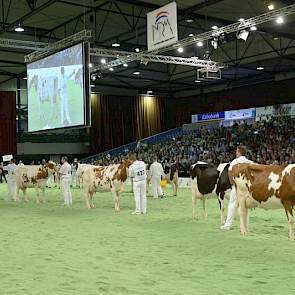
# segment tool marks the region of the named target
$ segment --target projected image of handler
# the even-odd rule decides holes
[[[68,81],[72,79],[75,75],[75,71],[74,69],[70,75],[66,75],[65,70],[65,69],[62,65],[61,69],[60,84],[60,116],[61,124],[65,126],[65,127],[71,125],[72,123],[70,116],[69,109],[69,102],[68,93],[69,95],[68,86]]]

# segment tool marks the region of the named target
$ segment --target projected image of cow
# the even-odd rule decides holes
[[[29,64],[27,68],[28,76],[28,97],[29,131],[35,131],[59,128],[76,126],[84,124],[84,93],[83,60],[83,44],[79,44],[33,63]]]

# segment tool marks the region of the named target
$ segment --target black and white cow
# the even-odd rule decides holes
[[[191,166],[190,174],[192,179],[192,217],[194,221],[196,218],[196,203],[197,199],[203,200],[204,216],[206,220],[208,215],[207,212],[206,199],[218,196],[217,197],[219,202],[221,213],[221,224],[224,224],[224,198],[226,194],[228,194],[231,188],[231,185],[228,174],[229,164],[225,163],[219,164],[218,166],[211,164],[199,161]]]

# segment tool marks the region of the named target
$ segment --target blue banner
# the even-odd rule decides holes
[[[225,118],[225,112],[212,112],[214,113],[199,114],[197,115],[197,119],[199,122],[202,121],[216,120],[220,120]]]

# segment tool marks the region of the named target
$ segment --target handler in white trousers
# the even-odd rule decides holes
[[[16,185],[15,172],[18,166],[15,164],[15,160],[13,159],[11,159],[8,165],[3,167],[3,170],[7,171],[7,178],[8,190],[7,201],[15,200],[16,190]]]
[[[134,154],[130,156],[130,160],[133,161],[133,162],[129,168],[129,176],[133,182],[133,189],[135,200],[135,206],[136,206],[135,210],[132,214],[146,214],[147,207],[146,188],[146,180],[147,176],[146,171],[146,164],[142,161],[137,160],[137,158],[135,154]]]
[[[159,197],[163,197],[163,191],[160,185],[161,177],[164,176],[164,171],[162,166],[161,163],[157,162],[157,158],[156,156],[153,160],[153,162],[150,167],[151,183],[152,184],[153,198],[156,199]]]
[[[62,185],[64,200],[64,204],[68,206],[71,206],[72,204],[72,197],[70,189],[71,179],[71,166],[68,162],[68,161],[67,157],[62,157],[61,163],[62,161],[62,165],[60,168],[59,172],[61,176]]]
[[[227,218],[225,224],[220,228],[226,230],[230,230],[233,224],[236,212],[237,204],[236,189],[234,185],[232,185],[228,207]],[[246,148],[241,145],[237,147],[236,154],[236,159],[235,159],[230,163],[229,170],[229,175],[231,182],[232,180],[231,172],[234,165],[245,163],[252,163],[254,162],[250,160],[245,157],[246,153]],[[248,217],[248,225],[249,223],[249,215]]]

